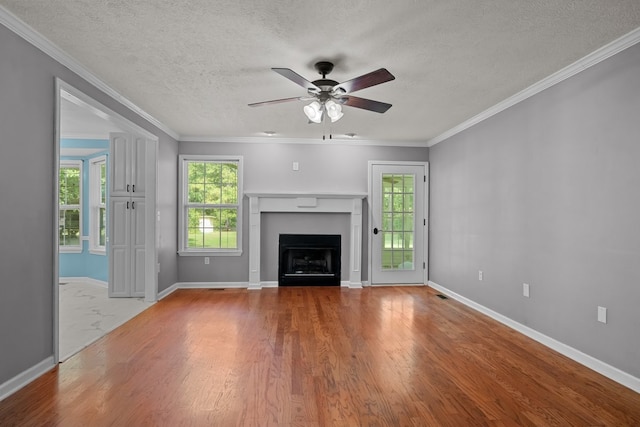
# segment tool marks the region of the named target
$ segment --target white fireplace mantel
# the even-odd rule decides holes
[[[334,213],[350,213],[350,240],[349,245],[350,255],[349,278],[347,286],[355,288],[362,288],[361,269],[362,245],[362,207],[363,199],[367,197],[367,193],[266,193],[246,192],[245,194],[249,199],[249,289],[258,289],[262,287],[260,267],[261,229],[261,213],[266,212]]]

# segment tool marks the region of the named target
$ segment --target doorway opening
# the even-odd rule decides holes
[[[56,363],[64,360],[145,309],[157,299],[156,246],[155,214],[156,210],[156,164],[158,138],[66,83],[56,79],[56,101],[55,166],[56,176],[54,192],[55,231],[54,308],[54,357]],[[136,298],[109,298],[108,293],[113,281],[113,257],[109,250],[112,233],[119,231],[119,223],[114,226],[109,223],[114,216],[110,205],[109,182],[114,164],[111,136],[124,133],[145,142],[144,172],[147,191],[142,195],[144,209],[140,215],[146,227],[141,232],[145,256],[139,269],[149,274],[139,275],[143,292]]]

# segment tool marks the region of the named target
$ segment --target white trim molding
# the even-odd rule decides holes
[[[260,266],[261,214],[265,212],[333,213],[350,213],[350,258],[348,288],[361,288],[362,227],[362,206],[366,193],[273,193],[256,193],[248,192],[244,194],[249,198],[249,289],[259,289],[267,285],[261,282]]]
[[[640,42],[640,27],[632,31],[562,69],[497,104],[441,134],[427,141],[427,146],[431,147],[477,124],[541,92],[546,89],[559,83],[597,64],[622,51]]]
[[[178,289],[244,289],[248,288],[249,284],[248,282],[179,282],[174,285]]]
[[[46,373],[53,369],[57,366],[54,361],[54,357],[50,356],[42,361],[12,378],[0,385],[0,401],[11,395]]]
[[[623,371],[552,338],[488,308],[452,291],[430,280],[427,285],[481,313],[486,315],[503,324],[581,364],[639,393],[640,393],[640,378],[637,378]]]
[[[172,293],[175,292],[178,288],[179,283],[174,283],[174,284],[170,286],[166,289],[158,293],[157,298],[158,302],[159,301],[163,299]]]
[[[353,138],[335,136],[331,139],[309,138],[296,138],[272,136],[223,137],[207,136],[188,136],[182,135],[180,142],[228,143],[256,143],[265,144],[269,143],[280,144],[304,144],[327,145],[335,145],[378,146],[403,147],[427,147],[427,141],[399,140],[376,140]]]

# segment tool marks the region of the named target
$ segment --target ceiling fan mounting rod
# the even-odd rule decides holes
[[[328,61],[320,61],[314,64],[314,66],[318,72],[322,75],[323,79],[325,79],[327,74],[330,74],[334,67],[334,64]]]

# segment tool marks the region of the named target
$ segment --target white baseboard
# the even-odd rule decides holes
[[[164,298],[172,293],[176,290],[178,289],[177,283],[175,283],[166,289],[158,293],[157,298],[158,301]]]
[[[87,283],[92,284],[106,288],[108,288],[108,283],[100,280],[88,277],[60,277],[59,280],[60,283],[72,283],[70,282],[79,283]]]
[[[265,288],[278,288],[278,281],[261,281],[260,283],[254,284],[247,282],[178,282],[168,289],[159,294],[158,296],[159,300],[177,289],[240,289],[259,290]],[[340,286],[355,289],[362,288],[362,283],[351,282],[347,281],[342,281]]]
[[[640,379],[578,350],[511,319],[450,290],[432,281],[428,281],[428,285],[446,295],[476,310],[521,333],[579,363],[639,393],[640,393]]]
[[[260,285],[261,285],[261,288],[277,288],[278,286],[278,281],[262,281]]]
[[[249,288],[249,282],[179,282],[174,285],[179,289],[225,289],[234,288],[238,289]]]
[[[1,401],[10,395],[16,392],[42,375],[53,369],[56,365],[54,362],[54,357],[50,356],[37,364],[19,374],[11,379],[0,385],[0,401]]]

